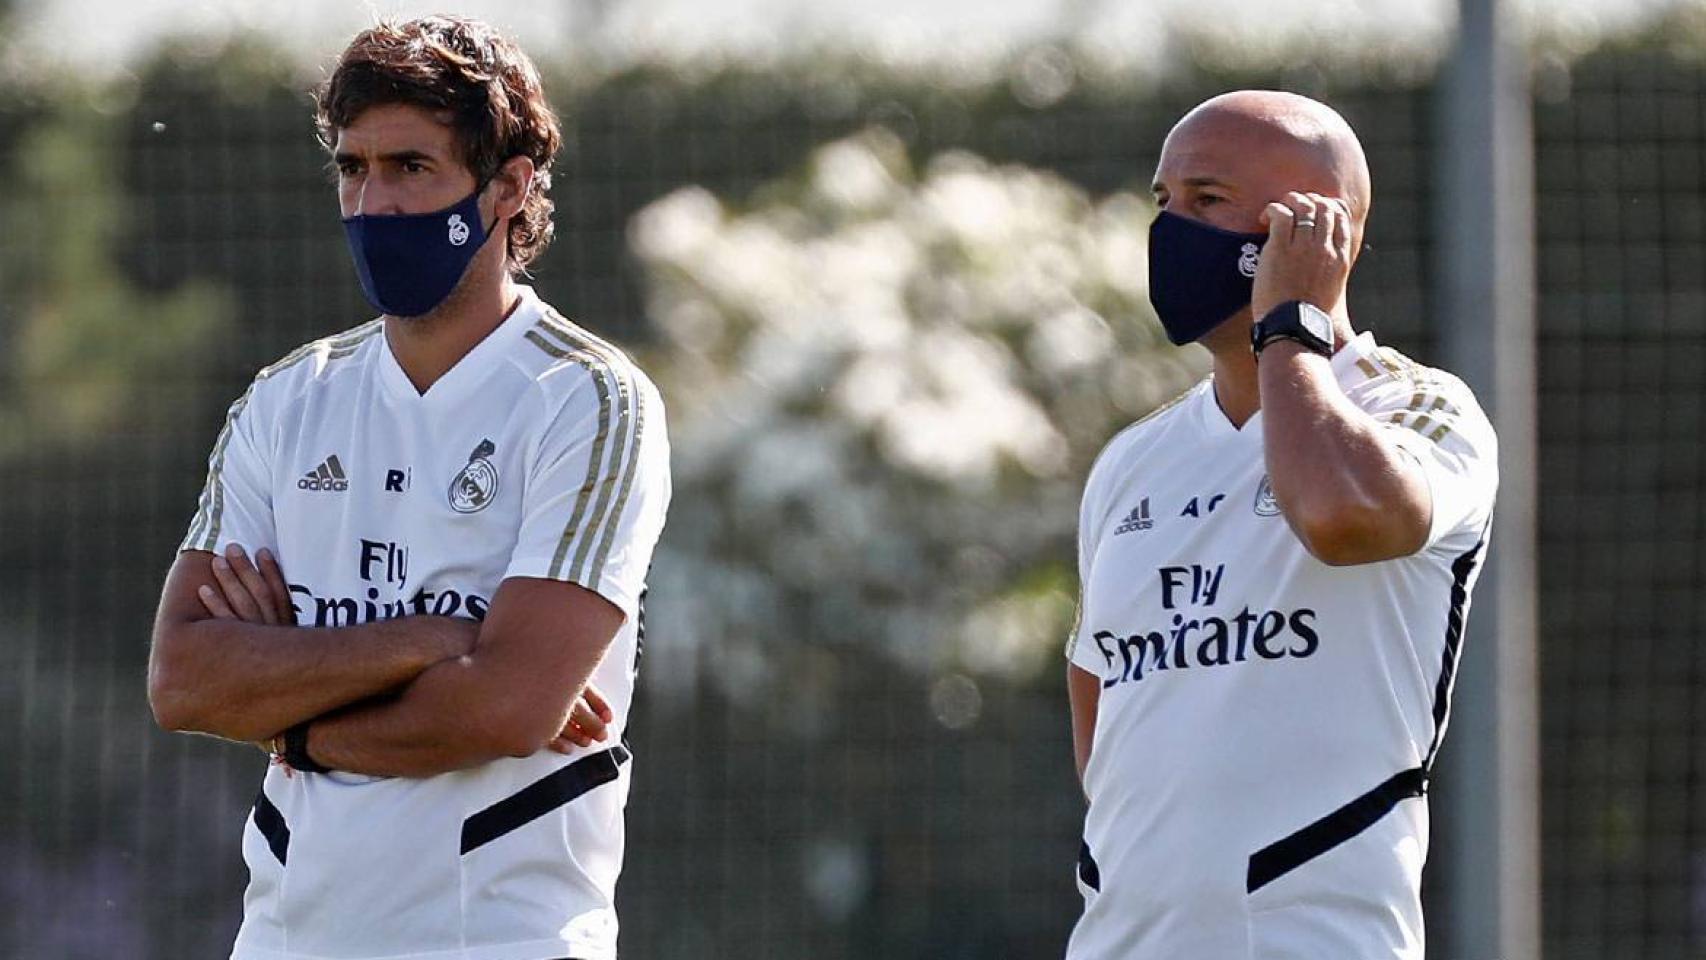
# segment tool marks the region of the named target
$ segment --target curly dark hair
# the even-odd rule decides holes
[[[483,183],[508,159],[522,155],[532,159],[536,173],[524,208],[508,222],[507,257],[511,273],[522,274],[552,239],[551,165],[562,141],[558,118],[546,100],[537,70],[525,53],[487,24],[467,18],[438,15],[398,24],[382,23],[357,35],[340,57],[329,79],[316,92],[316,125],[320,141],[331,150],[338,132],[371,106],[394,103],[415,105],[449,116],[466,167]]]

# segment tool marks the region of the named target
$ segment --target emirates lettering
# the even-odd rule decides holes
[[[1163,609],[1172,612],[1170,622],[1161,629],[1125,634],[1102,630],[1092,635],[1107,665],[1102,688],[1143,681],[1145,677],[1164,672],[1227,666],[1239,663],[1309,658],[1320,648],[1316,611],[1312,608],[1253,610],[1247,606],[1228,618],[1208,610],[1218,601],[1226,578],[1225,564],[1163,566],[1157,570],[1159,592]]]
[[[465,594],[452,589],[439,591],[417,590],[411,597],[381,600],[379,588],[368,586],[363,597],[318,597],[306,585],[289,584],[297,624],[319,627],[340,627],[417,615],[462,616],[482,621],[489,610],[489,598],[470,593]]]
[[[309,587],[299,584],[288,584],[297,624],[321,627],[338,627],[417,615],[460,616],[483,621],[489,607],[489,598],[452,589],[433,591],[418,588],[411,596],[402,596],[409,574],[409,551],[407,546],[388,541],[364,539],[358,540],[357,567],[361,579],[375,585],[366,587],[361,597],[325,597],[315,595]],[[392,598],[381,600],[386,593]]]
[[[1092,635],[1107,664],[1102,686],[1106,689],[1125,683],[1138,682],[1157,673],[1207,667],[1221,667],[1253,660],[1305,659],[1317,653],[1320,643],[1316,625],[1317,612],[1311,609],[1253,611],[1247,607],[1228,619],[1214,616],[1187,619],[1183,614],[1175,614],[1168,629],[1122,635],[1103,630]]]

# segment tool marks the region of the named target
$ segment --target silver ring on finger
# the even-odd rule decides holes
[[[1301,219],[1296,221],[1295,227],[1299,229],[1307,228],[1312,229],[1316,226],[1316,221],[1312,219]]]

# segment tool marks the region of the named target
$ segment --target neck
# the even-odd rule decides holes
[[[1241,428],[1261,407],[1255,359],[1246,341],[1243,348],[1211,349],[1213,360],[1213,385],[1215,398],[1221,410],[1235,428]]]
[[[1210,352],[1213,359],[1213,383],[1215,398],[1222,411],[1235,428],[1242,428],[1261,406],[1256,360],[1250,346],[1250,332],[1254,321],[1247,307],[1202,338],[1201,343]],[[1355,336],[1346,308],[1341,302],[1332,313],[1335,353]]]
[[[424,394],[478,344],[495,330],[519,303],[519,294],[507,271],[499,271],[496,277],[478,275],[474,263],[463,281],[441,305],[428,314],[409,318],[385,317],[385,332],[388,344],[401,369],[419,392]]]

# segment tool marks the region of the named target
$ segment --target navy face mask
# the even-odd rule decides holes
[[[1261,250],[1268,236],[1267,232],[1246,234],[1224,230],[1163,211],[1151,225],[1149,239],[1149,298],[1171,343],[1179,346],[1196,341],[1250,303]]]
[[[478,198],[485,187],[484,183],[464,199],[445,209],[426,214],[358,215],[342,220],[364,294],[375,308],[390,316],[411,317],[429,313],[443,302],[455,288],[473,258],[489,237],[478,212]]]

